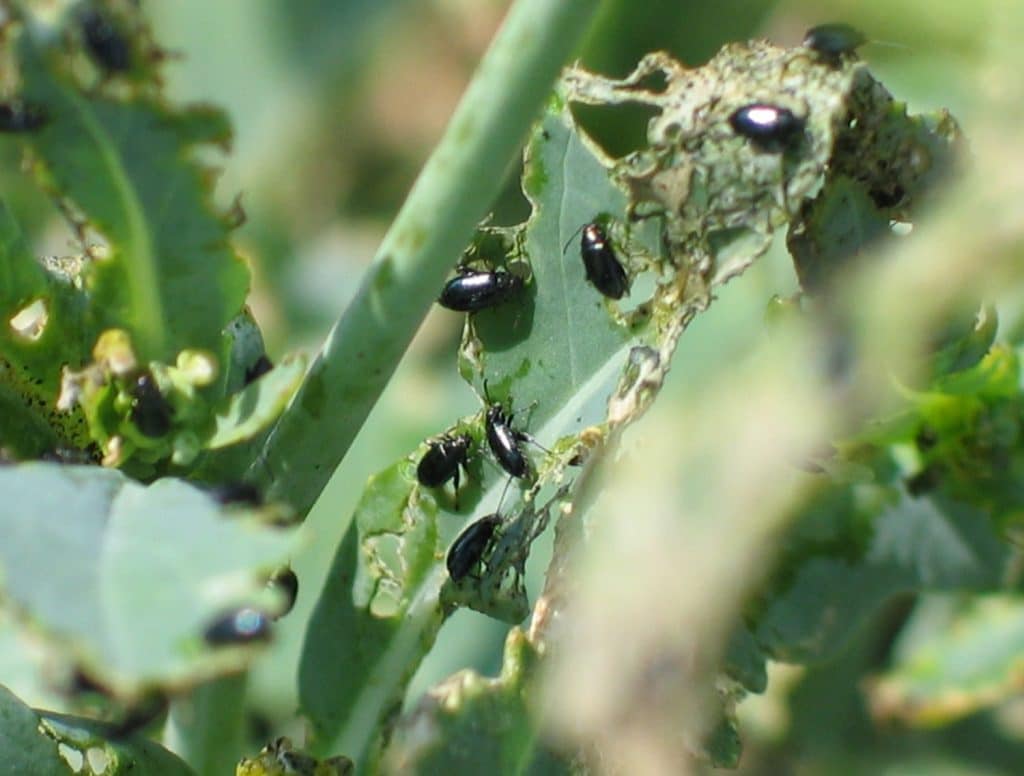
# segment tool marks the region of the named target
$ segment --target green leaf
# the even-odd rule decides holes
[[[37,714],[18,700],[6,687],[0,685],[0,750],[3,754],[3,767],[11,773],[36,774],[40,776],[65,776],[72,772],[58,753],[57,743],[39,730],[40,721]]]
[[[915,499],[904,496],[899,502],[887,507],[874,519],[872,536],[861,554],[849,546],[841,557],[835,551],[812,554],[794,569],[787,570],[792,580],[768,603],[758,621],[757,636],[762,646],[776,659],[791,662],[821,661],[835,654],[878,606],[894,594],[911,591],[987,591],[999,589],[1013,554],[994,531],[990,518],[981,510],[937,496]],[[849,513],[839,520],[863,520]]]
[[[749,692],[762,693],[767,687],[766,655],[748,628],[741,624],[733,633],[725,650],[723,670],[727,675],[737,681]]]
[[[108,95],[103,89],[83,90],[65,53],[45,40],[51,33],[38,18],[25,26],[16,47],[24,97],[44,107],[50,120],[44,128],[26,137],[43,183],[53,196],[73,204],[86,225],[104,236],[106,256],[88,263],[85,274],[90,293],[93,330],[117,327],[129,330],[143,361],[158,360],[170,362],[178,351],[189,347],[217,351],[223,328],[241,309],[248,286],[248,270],[227,242],[231,224],[211,210],[210,198],[213,176],[192,157],[201,145],[227,142],[229,131],[224,115],[210,108],[171,109],[158,98],[136,93],[127,98]]]
[[[125,774],[132,776],[143,776],[148,773],[157,776],[193,776],[195,772],[178,757],[156,743],[142,736],[131,736],[115,735],[111,727],[91,720],[60,714],[39,711],[40,725],[47,736],[55,740],[71,756],[83,756],[87,762],[101,767],[105,762],[107,770],[99,771],[114,776]]]
[[[183,481],[163,478],[146,488],[117,472],[96,467],[31,463],[0,469],[0,489],[6,496],[0,512],[0,531],[6,537],[0,549],[5,597],[26,627],[36,627],[65,648],[67,656],[98,681],[121,695],[136,696],[151,685],[187,685],[203,678],[240,669],[254,656],[252,647],[216,649],[205,646],[202,632],[217,618],[243,605],[254,605],[272,613],[280,604],[265,588],[266,574],[286,562],[295,545],[293,532],[258,525],[259,511],[219,505],[208,495]]]
[[[82,763],[94,765],[94,771],[115,776],[119,774],[173,776],[189,776],[194,773],[177,757],[154,742],[140,736],[116,736],[111,726],[92,720],[30,709],[5,687],[0,684],[0,750],[3,770],[12,774],[31,774],[35,776],[63,776],[82,772]]]
[[[831,181],[822,194],[815,201],[806,220],[788,235],[787,246],[792,254],[801,286],[806,290],[819,290],[843,265],[869,249],[873,242],[890,235],[889,219],[877,209],[862,185],[844,176]]]
[[[990,595],[971,598],[951,607],[947,616],[934,617],[934,606],[928,608],[932,622],[916,615],[907,632],[914,636],[911,643],[898,645],[894,665],[869,686],[873,712],[882,719],[894,718],[913,725],[930,726],[947,723],[982,709],[992,707],[1018,694],[1021,671],[1024,667],[1024,603],[1018,597]]]
[[[524,773],[539,747],[534,710],[531,706],[531,684],[535,679],[539,657],[523,632],[516,628],[511,630],[506,641],[502,675],[491,680],[469,670],[460,672],[431,690],[414,709],[401,718],[388,745],[381,768],[387,773],[474,773],[493,772],[507,774]]]
[[[0,416],[0,445],[7,446],[17,457],[34,457],[61,444],[85,445],[87,438],[81,413],[59,413],[54,410],[60,386],[60,369],[65,364],[76,367],[89,357],[92,341],[83,317],[85,296],[76,288],[73,275],[61,275],[46,268],[32,256],[10,211],[0,201],[0,366],[0,401],[5,405]],[[41,328],[29,335],[17,334],[11,322],[34,305],[39,305]],[[60,443],[56,432],[59,428],[64,439]]]
[[[226,400],[223,407],[215,416],[215,430],[205,445],[210,449],[218,449],[250,440],[270,425],[282,412],[300,383],[305,372],[306,362],[303,357],[295,357],[284,361],[265,375]]]

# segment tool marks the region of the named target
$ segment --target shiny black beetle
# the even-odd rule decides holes
[[[152,375],[145,373],[136,378],[131,392],[132,402],[130,416],[132,421],[143,435],[150,437],[160,437],[165,435],[171,430],[172,416],[172,408],[161,392]]]
[[[473,439],[468,433],[458,435],[446,435],[431,442],[427,451],[420,460],[417,466],[417,481],[425,487],[438,487],[454,478],[454,485],[457,499],[460,468],[465,468]]]
[[[786,150],[803,131],[804,121],[786,108],[764,103],[754,103],[740,108],[731,114],[729,122],[733,130],[738,134],[748,139],[758,148],[763,151],[777,153]]]
[[[107,16],[93,8],[84,8],[80,13],[78,19],[86,47],[93,60],[103,69],[109,72],[123,72],[131,67],[131,48],[127,40]]]
[[[803,40],[802,45],[817,52],[821,57],[834,64],[838,63],[841,57],[852,53],[868,40],[862,32],[847,24],[841,23],[830,23],[816,26],[807,31]]]
[[[512,428],[513,413],[507,412],[500,403],[491,403],[487,410],[486,421],[486,432],[489,448],[502,469],[514,478],[526,478],[529,473],[529,463],[520,443],[529,439],[528,435]]]
[[[294,571],[287,565],[276,570],[268,579],[267,586],[272,589],[280,591],[285,599],[283,609],[275,614],[274,619],[278,619],[289,613],[293,608],[298,595],[299,581]]]
[[[628,277],[622,265],[615,254],[604,228],[600,223],[594,222],[583,226],[580,244],[580,252],[588,281],[604,296],[614,299],[621,299],[628,289]]]
[[[253,484],[242,481],[232,481],[204,487],[210,496],[223,505],[237,504],[257,508],[264,504],[263,497],[259,489]]]
[[[470,525],[456,538],[448,552],[446,563],[449,575],[453,582],[458,582],[467,576],[481,561],[494,536],[496,530],[502,521],[500,514],[494,513],[484,517]]]
[[[503,304],[520,292],[523,286],[523,280],[519,276],[506,271],[496,270],[474,270],[462,268],[457,276],[447,282],[438,300],[441,305],[449,309],[461,312],[473,312]]]
[[[204,631],[203,638],[210,646],[220,646],[250,643],[270,639],[270,618],[263,612],[250,607],[244,607],[217,617]]]
[[[23,99],[16,99],[11,101],[0,103],[0,132],[7,133],[23,133],[36,131],[46,125],[49,121],[49,116],[45,109],[41,106]]]

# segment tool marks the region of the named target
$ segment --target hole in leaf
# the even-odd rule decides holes
[[[111,764],[111,758],[105,750],[99,747],[91,747],[86,753],[88,764],[93,773],[99,774],[106,773]]]
[[[372,615],[379,618],[387,618],[396,616],[401,610],[403,595],[401,587],[391,579],[382,579],[379,584],[370,603],[369,610]]]
[[[81,772],[85,763],[85,759],[82,753],[78,750],[63,742],[58,744],[58,752],[61,757],[68,765],[72,772],[77,773]]]
[[[44,299],[37,299],[26,306],[10,319],[10,326],[16,336],[29,341],[35,341],[40,338],[45,328],[48,318],[48,311]]]

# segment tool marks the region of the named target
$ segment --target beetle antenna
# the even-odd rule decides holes
[[[495,511],[498,514],[500,514],[502,505],[507,492],[509,486],[514,478],[509,475],[506,480],[498,505]]]
[[[588,224],[583,224],[573,232],[564,245],[562,253],[563,255],[567,250],[569,245],[575,238]]]
[[[550,455],[552,451],[541,444],[540,444],[532,434],[524,431],[516,432],[517,437],[524,441],[528,442]]]

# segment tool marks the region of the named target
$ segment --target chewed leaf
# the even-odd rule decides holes
[[[40,719],[39,730],[58,747],[63,760],[70,766],[69,772],[81,772],[75,766],[85,761],[94,771],[117,774],[126,773],[152,773],[164,776],[191,776],[194,772],[178,757],[143,735],[126,736],[111,726],[74,716],[44,712],[36,712]]]
[[[150,685],[179,686],[244,666],[252,654],[249,648],[214,649],[204,645],[203,632],[224,615],[249,604],[272,614],[278,604],[265,590],[266,574],[286,561],[294,547],[294,532],[259,526],[256,510],[218,504],[211,496],[180,480],[163,479],[145,488],[112,469],[33,463],[0,469],[0,489],[6,496],[0,512],[0,529],[5,537],[0,550],[5,600],[13,607],[19,621],[42,630],[100,682],[123,695],[134,696]]]
[[[24,98],[44,106],[50,121],[25,139],[36,160],[41,181],[55,198],[74,207],[87,240],[94,229],[103,244],[98,256],[88,264],[84,273],[90,292],[91,316],[99,328],[117,327],[129,330],[143,360],[166,360],[185,347],[218,350],[222,328],[240,311],[248,286],[248,270],[228,243],[229,223],[214,212],[210,200],[212,175],[191,157],[199,143],[224,142],[229,134],[222,114],[208,109],[174,111],[156,98],[137,95],[127,100],[84,89],[76,82],[69,57],[45,38],[53,32],[26,22],[16,47]]]
[[[466,605],[516,623],[529,611],[521,572],[530,546],[565,490],[540,489],[570,475],[565,465],[572,456],[574,435],[606,420],[608,399],[627,360],[630,344],[650,334],[645,314],[615,309],[586,279],[577,241],[563,255],[563,245],[580,226],[603,216],[618,220],[608,224],[624,262],[637,274],[647,268],[654,240],[649,229],[628,229],[622,221],[625,201],[593,147],[578,134],[569,112],[561,105],[546,116],[533,135],[524,179],[536,213],[522,228],[482,230],[472,250],[475,260],[505,262],[518,244],[526,249],[517,259],[528,263],[532,277],[526,284],[526,300],[475,314],[462,351],[463,364],[480,384],[479,356],[495,398],[506,397],[515,379],[516,428],[529,432],[554,453],[549,457],[537,446],[527,452],[542,477],[537,486],[510,486],[502,511],[509,519],[496,534],[493,551],[457,585],[450,580],[444,563],[452,542],[466,526],[497,508],[507,481],[500,469],[483,461],[487,445],[481,413],[457,422],[454,427],[474,438],[468,479],[460,488],[460,508],[455,510],[451,484],[434,489],[418,485],[415,467],[426,446],[374,477],[357,509],[354,527],[339,550],[310,627],[300,678],[303,705],[329,751],[346,751],[360,761],[364,717],[372,705],[396,696],[428,650],[452,605]],[[528,489],[542,498],[528,509],[516,505]],[[337,697],[358,697],[356,705],[339,714]],[[569,184],[578,173],[588,184],[581,189]]]
[[[462,671],[435,688],[411,711],[400,720],[386,752],[383,764],[385,772],[446,773],[477,773],[495,769],[500,772],[529,771],[523,766],[541,754],[532,707],[528,705],[528,690],[536,675],[537,654],[521,631],[514,628],[507,637],[502,674],[499,678],[487,679],[471,671]]]
[[[496,400],[509,396],[513,382],[515,407],[531,407],[528,417],[531,424],[544,422],[571,401],[578,401],[583,385],[612,360],[624,360],[623,346],[644,330],[645,315],[631,322],[621,310],[636,306],[650,290],[637,284],[623,301],[611,302],[587,280],[580,245],[582,227],[596,221],[604,221],[619,261],[635,276],[648,267],[656,248],[656,232],[651,224],[627,229],[624,217],[627,203],[624,193],[609,181],[611,162],[573,126],[567,112],[549,115],[542,130],[534,134],[527,151],[528,170],[523,185],[534,209],[530,219],[521,229],[522,235],[508,238],[510,245],[520,241],[532,275],[521,303],[475,314],[463,346],[463,360],[479,359],[473,381],[481,384],[485,377]]]
[[[92,720],[34,710],[23,703],[7,688],[0,684],[0,751],[3,757],[3,770],[13,774],[32,774],[40,776],[65,776],[76,773],[157,773],[167,776],[189,776],[194,772],[177,757],[154,742],[142,737],[120,737],[113,742],[110,727]]]
[[[0,399],[5,405],[0,424],[0,440],[18,457],[35,456],[63,444],[85,445],[87,438],[81,413],[58,413],[55,408],[60,382],[62,364],[78,365],[88,357],[90,347],[88,327],[84,318],[85,295],[74,285],[72,277],[47,268],[32,256],[10,211],[0,202],[0,364]]]
[[[221,448],[251,439],[271,424],[280,415],[297,388],[305,372],[306,363],[304,358],[298,357],[283,362],[264,376],[229,398],[222,410],[215,415],[216,428],[205,446],[211,449]]]

